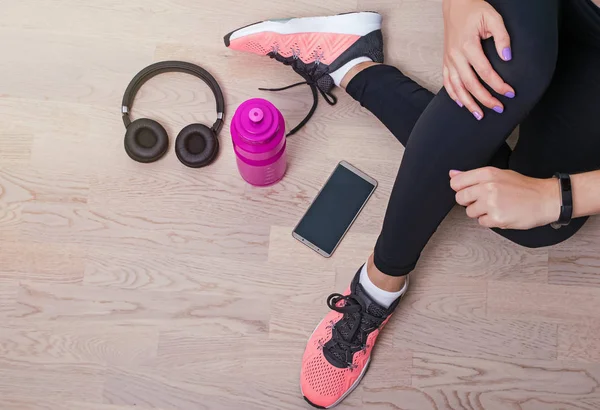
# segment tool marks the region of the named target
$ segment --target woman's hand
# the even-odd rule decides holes
[[[480,225],[491,228],[514,229],[528,229],[549,224],[557,221],[559,217],[561,204],[559,184],[555,178],[543,179],[530,178],[510,170],[503,170],[491,167],[487,167],[465,172],[450,171],[450,185],[456,193],[456,199],[457,203],[466,207],[467,216],[479,219]]]
[[[443,75],[445,88],[452,99],[456,101],[459,106],[466,106],[473,114],[478,121],[483,117],[483,112],[474,99],[475,98],[487,107],[499,113],[503,113],[504,105],[488,91],[480,82],[477,75],[497,93],[512,99],[515,95],[514,89],[509,85],[496,73],[483,51],[481,40],[493,37],[499,57],[506,61],[511,60],[512,56],[510,45],[510,38],[500,14],[489,4],[483,0],[444,0],[443,5],[445,33],[445,45]]]

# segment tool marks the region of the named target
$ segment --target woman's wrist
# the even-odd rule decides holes
[[[573,202],[573,218],[577,218],[591,215],[600,214],[600,171],[592,171],[584,173],[571,175],[571,187]],[[545,222],[550,223],[556,222],[560,216],[560,211],[562,203],[562,194],[559,180],[555,178],[546,179],[540,180],[540,192],[543,211],[545,216]]]
[[[600,170],[571,175],[571,181],[573,200],[573,218],[581,217],[600,214]]]

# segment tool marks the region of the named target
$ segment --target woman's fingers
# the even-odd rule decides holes
[[[489,167],[485,167],[463,172],[460,172],[451,177],[450,186],[456,193],[472,186],[493,181],[497,181],[502,177],[502,173],[507,172],[507,171],[487,166]]]
[[[458,106],[462,108],[464,106],[460,100],[459,100],[452,83],[450,79],[449,71],[446,65],[444,65],[443,70],[443,76],[444,86],[449,96],[456,102]]]
[[[453,66],[449,67],[449,74],[451,83],[456,94],[458,100],[470,111],[477,120],[481,120],[483,117],[483,112],[477,104],[471,95],[467,90],[464,85],[458,72]]]
[[[499,100],[491,95],[491,93],[481,84],[469,62],[466,58],[455,60],[456,68],[465,87],[477,100],[490,109],[497,107],[496,110],[500,109],[500,113],[503,109],[503,106]]]
[[[480,78],[493,89],[497,94],[511,96],[509,95],[514,95],[514,89],[503,80],[493,68],[487,57],[485,55],[480,42],[475,42],[465,48],[466,57]],[[503,112],[503,107],[501,104],[491,107],[493,110],[499,113]]]
[[[471,186],[462,190],[458,191],[455,196],[456,202],[460,205],[465,206],[469,206],[478,200],[481,195],[481,185],[474,185],[476,186]]]
[[[478,219],[479,224],[484,227],[490,228],[494,228],[498,226],[497,225],[493,219],[488,215],[487,214],[480,216]]]
[[[471,218],[479,218],[483,216],[484,215],[486,215],[487,211],[484,201],[476,201],[467,207],[466,210],[467,215]]]
[[[510,41],[510,37],[506,28],[503,20],[500,14],[496,12],[492,17],[486,19],[487,27],[494,39],[495,44],[499,57],[505,61],[510,61],[512,58],[512,53]]]

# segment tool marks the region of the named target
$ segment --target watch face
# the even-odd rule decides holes
[[[568,176],[561,178],[561,182],[562,190],[565,191],[571,191],[571,180],[569,176]]]
[[[558,173],[555,175],[559,180],[560,184],[561,196],[561,207],[559,220],[551,225],[554,229],[560,229],[560,227],[568,225],[571,221],[573,213],[572,188],[571,182],[570,175],[565,173]]]

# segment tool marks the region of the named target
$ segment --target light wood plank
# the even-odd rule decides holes
[[[478,280],[464,280],[457,281],[447,276],[440,277],[423,274],[411,276],[410,289],[399,308],[399,313],[405,310],[409,312],[415,312],[434,315],[443,318],[458,318],[469,319],[486,317],[486,282]]]
[[[555,246],[550,250],[549,259],[549,283],[558,285],[600,287],[600,260],[596,250],[598,241],[600,241],[600,218],[591,218],[577,235],[565,242]]]
[[[29,280],[53,283],[78,283],[83,280],[84,272],[84,256],[85,252],[80,246],[74,245],[69,246],[46,243],[0,242],[0,259],[2,263],[0,267],[0,278],[19,280]]]
[[[33,135],[24,133],[7,133],[0,139],[0,165],[4,166],[28,164],[30,159],[33,142]]]
[[[552,250],[550,255],[549,266],[549,283],[559,285],[600,287],[600,258],[597,252],[585,249],[577,252],[570,251]]]
[[[10,204],[31,202],[56,203],[68,203],[83,204],[87,203],[89,184],[89,178],[85,175],[75,174],[65,171],[47,168],[20,167],[7,167],[0,170],[0,185],[4,191],[3,200]]]
[[[173,343],[164,339],[159,350],[159,356],[151,369],[143,368],[135,371],[113,368],[110,373],[105,386],[104,397],[105,402],[124,405],[144,405],[150,407],[185,409],[305,409],[306,403],[298,397],[298,372],[290,372],[289,369],[297,363],[298,357],[294,354],[303,344],[302,342],[272,343],[262,340],[251,340],[225,341],[221,339],[208,339],[199,334],[184,336],[180,332]],[[183,357],[178,353],[181,346],[191,349],[199,357],[206,355],[214,355],[219,358],[219,365],[207,368],[203,360],[179,360]],[[271,353],[274,349],[278,351],[278,360],[274,361]],[[272,383],[272,378],[277,378],[277,383]]]
[[[470,357],[443,356],[420,353],[414,353],[412,385],[428,392],[430,400],[438,406],[454,408],[468,408],[474,406],[487,409],[520,408],[521,403],[527,403],[525,408],[556,409],[566,403],[576,408],[591,408],[586,402],[597,402],[598,398],[597,386],[600,375],[600,367],[596,365],[579,364],[559,361],[507,360],[478,359]],[[533,407],[536,403],[541,407]]]
[[[15,399],[28,399],[32,397],[64,401],[102,402],[103,385],[105,378],[105,367],[92,364],[80,363],[74,364],[48,363],[43,366],[33,366],[26,361],[16,360],[0,357],[0,397],[11,397]]]
[[[103,402],[126,407],[154,408],[186,410],[209,410],[216,409],[231,410],[243,408],[253,410],[273,408],[298,409],[306,408],[299,401],[296,406],[288,407],[278,407],[279,403],[272,406],[268,403],[257,403],[248,399],[250,391],[222,380],[218,383],[209,384],[187,383],[183,381],[175,381],[169,377],[127,369],[112,368],[104,385]]]
[[[101,366],[111,364],[134,365],[155,357],[158,344],[158,329],[153,326],[145,326],[141,325],[133,326],[80,324],[75,326],[69,323],[55,323],[51,322],[26,326],[22,324],[6,323],[0,326],[0,357],[20,361],[36,366],[89,363]]]
[[[128,290],[110,289],[88,286],[66,285],[54,285],[32,283],[21,285],[15,311],[3,316],[12,319],[19,319],[25,322],[59,321],[66,322],[107,322],[115,324],[142,323],[148,324],[159,320],[169,323],[194,321],[194,325],[201,326],[209,333],[220,335],[266,334],[270,311],[269,300],[263,301],[249,298],[245,299],[229,297],[210,296],[199,293],[138,292]]]
[[[0,407],[4,409],[17,410],[129,410],[138,409],[145,410],[144,408],[137,406],[120,406],[105,404],[79,402],[71,401],[65,402],[58,400],[52,400],[40,399],[36,400],[32,399],[28,399],[3,397],[4,398],[0,398]]]
[[[363,394],[363,408],[374,410],[394,409],[411,410],[438,410],[446,407],[438,406],[429,394],[419,389],[408,386],[390,386],[392,387],[374,388],[365,388]]]
[[[40,169],[57,169],[57,163],[60,164],[60,172],[87,175],[120,160],[126,165],[130,163],[123,151],[123,126],[119,118],[115,118],[115,109],[87,106],[82,104],[61,102],[0,98],[0,114],[5,121],[0,125],[0,132],[18,129],[22,132],[34,134],[30,162]]]
[[[0,315],[8,314],[12,313],[16,309],[16,305],[18,292],[18,281],[14,280],[0,279]]]
[[[398,408],[404,410],[429,410],[450,409],[521,410],[594,410],[598,408],[599,400],[594,397],[560,397],[548,395],[515,392],[514,390],[505,391],[471,392],[454,391],[450,389],[433,388],[429,389],[417,389],[409,387],[396,387],[398,388],[365,390],[363,402],[366,409],[373,410],[394,409]]]
[[[24,30],[16,28],[9,28],[4,24],[0,24],[0,48],[5,51],[4,57],[0,63],[0,71],[12,71],[20,73],[8,82],[2,82],[2,92],[4,97],[20,98],[43,101],[56,101],[105,106],[117,110],[124,88],[134,73],[129,72],[129,66],[142,68],[152,62],[153,46],[134,37],[124,36],[117,41],[102,35],[91,38],[76,32],[47,32],[43,34],[36,30]],[[38,4],[37,10],[29,12],[25,18],[31,22],[39,16],[62,19],[60,10],[49,5]],[[28,1],[8,6],[8,14],[17,9],[23,13],[37,2]],[[49,70],[46,64],[40,64],[39,61],[52,61],[53,69]],[[42,36],[44,47],[39,46]],[[55,27],[61,24],[55,19]],[[74,4],[73,10],[81,8]],[[92,13],[87,18],[94,18]],[[105,58],[109,54],[113,58]],[[102,20],[95,19],[99,24]],[[90,47],[92,41],[94,46]]]
[[[554,360],[557,356],[557,330],[556,325],[543,323],[512,320],[477,318],[465,319],[454,317],[450,320],[430,313],[419,313],[411,311],[401,310],[396,318],[393,340],[394,346],[421,352],[427,352],[439,354],[454,354],[488,358],[493,357],[528,358]]]
[[[127,211],[114,211],[107,209],[94,209],[82,206],[57,205],[32,203],[25,206],[22,214],[21,239],[36,242],[84,243],[91,245],[108,248],[121,248],[135,249],[140,246],[149,249],[178,252],[194,252],[200,255],[211,256],[217,254],[227,257],[244,258],[255,260],[266,260],[268,249],[268,227],[264,226],[232,223],[225,225],[216,226],[210,223],[210,213],[205,214],[203,219],[188,220],[185,215],[177,214],[164,215],[157,211],[147,210],[142,217],[139,212]]]
[[[489,317],[501,317],[517,319],[538,320],[570,324],[591,321],[595,323],[600,319],[600,290],[596,288],[572,287],[566,287],[553,285],[500,282],[490,281],[488,285],[487,313]]]
[[[558,358],[562,360],[576,360],[592,362],[596,362],[600,361],[600,324],[595,323],[567,324],[562,324],[558,326]]]
[[[203,257],[191,252],[175,254],[168,252],[158,252],[141,249],[129,251],[98,248],[87,250],[84,283],[111,288],[168,292],[201,292],[205,294],[230,296],[245,298],[267,297],[274,299],[286,299],[292,296],[312,296],[324,294],[332,289],[333,275],[325,271],[308,269],[302,265],[248,261],[218,257]],[[298,281],[302,277],[301,287]]]

